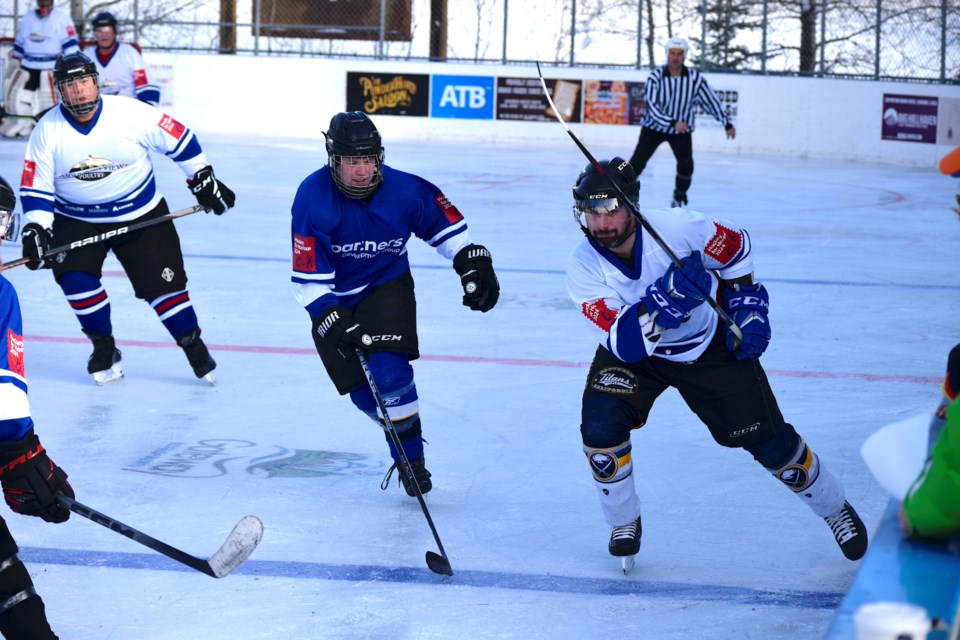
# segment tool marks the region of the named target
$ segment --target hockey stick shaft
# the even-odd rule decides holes
[[[204,210],[203,205],[194,205],[193,207],[170,213],[162,216],[123,226],[113,230],[95,235],[75,241],[69,244],[48,249],[43,255],[43,259],[49,259],[60,253],[81,247],[102,242],[134,231],[152,226]],[[0,264],[0,272],[32,262],[27,257]]]
[[[358,357],[372,394],[374,397],[384,422],[384,427],[400,458],[400,473],[404,474],[414,491],[440,552],[439,555],[430,551],[426,552],[426,561],[428,566],[433,572],[444,575],[453,575],[452,569],[418,483],[394,425],[388,414],[386,406],[379,391],[368,364],[366,357],[361,349],[357,349],[356,353]]]
[[[637,206],[622,190],[614,180],[609,180],[620,201],[625,204],[641,225],[668,256],[677,266],[682,266],[679,257],[657,231],[642,214]],[[557,120],[598,173],[606,176],[606,171],[571,130],[558,111],[553,101],[541,71],[539,61],[536,64],[542,88],[549,105]],[[711,295],[705,295],[706,301],[735,336],[737,346],[741,342],[743,337],[741,329],[723,309]]]
[[[207,560],[196,557],[165,543],[73,499],[59,494],[56,499],[60,505],[81,516],[135,541],[180,563],[215,578],[222,578],[244,561],[250,555],[262,536],[262,523],[253,516],[247,516],[238,523],[220,550]]]

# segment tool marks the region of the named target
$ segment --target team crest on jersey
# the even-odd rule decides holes
[[[443,193],[438,193],[434,199],[436,204],[443,212],[450,224],[455,224],[463,219],[463,215],[459,211],[448,199]]]
[[[293,258],[293,270],[301,272],[314,272],[316,268],[315,238],[311,237],[306,237],[298,235],[294,235]]]
[[[720,224],[715,223],[716,233],[707,244],[704,249],[704,253],[712,257],[723,265],[730,263],[741,251],[743,244],[743,237],[741,233],[732,230]]]
[[[21,187],[33,187],[36,168],[36,162],[29,160],[24,160],[24,165],[21,178]]]
[[[164,114],[159,123],[158,126],[173,137],[178,140],[182,137],[186,129],[186,127],[173,118],[165,114]]]
[[[589,386],[595,390],[606,393],[621,394],[632,394],[637,392],[639,385],[637,378],[632,372],[626,369],[618,367],[609,367],[600,370],[590,379]]]
[[[604,331],[609,332],[618,314],[617,312],[608,308],[604,300],[602,299],[595,301],[582,303],[582,313],[588,320]]]
[[[10,371],[21,376],[25,376],[23,345],[23,338],[12,330],[8,328],[7,335],[8,367]]]
[[[98,181],[107,178],[114,172],[123,168],[126,164],[118,164],[104,158],[89,156],[71,167],[68,172],[69,177],[83,181]]]

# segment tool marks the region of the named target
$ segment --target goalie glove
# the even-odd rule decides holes
[[[57,503],[57,496],[62,495],[73,498],[75,493],[67,480],[67,474],[51,461],[38,438],[31,429],[21,441],[0,443],[0,482],[6,502],[14,512],[39,517],[48,522],[59,523],[66,521],[70,515],[70,511]]]
[[[463,304],[472,310],[486,312],[492,309],[498,300],[500,289],[498,280],[492,266],[492,258],[490,252],[484,246],[473,244],[460,250],[454,258],[453,263],[454,270],[461,278],[461,283],[464,291]]]
[[[216,215],[220,215],[235,205],[235,193],[224,184],[216,179],[212,167],[208,165],[197,171],[193,178],[187,181],[188,186],[200,205],[208,211],[213,211]]]
[[[734,284],[734,290],[724,290],[723,308],[743,333],[742,343],[736,348],[736,337],[728,326],[724,325],[725,341],[728,351],[735,352],[737,360],[758,359],[766,349],[771,337],[771,329],[768,317],[769,305],[768,293],[760,282],[750,285]]]

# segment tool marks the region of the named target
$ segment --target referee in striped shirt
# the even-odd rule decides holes
[[[661,143],[668,142],[677,161],[677,166],[672,207],[682,207],[687,205],[687,192],[691,184],[694,167],[692,143],[695,116],[694,107],[698,105],[724,125],[728,139],[735,139],[736,131],[717,96],[697,70],[684,65],[688,43],[684,38],[672,37],[666,42],[667,65],[653,70],[645,83],[644,94],[646,113],[641,122],[641,132],[630,162],[638,176]]]

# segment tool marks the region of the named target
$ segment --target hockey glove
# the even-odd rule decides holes
[[[703,266],[701,255],[698,251],[682,259],[679,268],[676,263],[672,263],[663,276],[648,287],[645,295],[641,300],[656,324],[666,329],[678,328],[691,311],[703,303],[711,288],[711,275]]]
[[[40,225],[36,223],[30,223],[24,226],[22,234],[22,257],[30,260],[26,266],[33,271],[42,268],[51,268],[52,264],[50,260],[46,260],[42,257],[48,251],[52,236],[51,232]]]
[[[355,357],[355,349],[369,349],[373,343],[372,338],[354,318],[351,311],[345,307],[338,305],[334,305],[325,311],[323,315],[313,318],[313,328],[315,335],[334,347],[344,359],[348,360]]]
[[[461,278],[461,282],[464,291],[463,304],[472,310],[486,312],[492,309],[498,300],[500,291],[498,280],[492,266],[492,258],[490,253],[484,246],[473,244],[460,250],[453,259],[453,266],[456,272]]]
[[[200,205],[204,207],[208,212],[212,210],[216,215],[220,215],[235,205],[235,193],[216,179],[212,167],[208,165],[197,171],[193,178],[187,181],[188,186]]]
[[[739,327],[743,335],[742,342],[736,348],[736,337],[728,327],[724,326],[726,346],[731,352],[735,352],[737,360],[758,359],[766,349],[771,337],[771,329],[768,317],[769,305],[768,293],[761,283],[757,283],[750,285],[735,284],[733,290],[724,290],[723,308]]]
[[[58,523],[66,521],[70,515],[70,511],[59,505],[56,499],[58,494],[73,498],[75,493],[67,480],[67,474],[51,461],[38,438],[31,429],[21,441],[0,443],[0,482],[6,502],[14,512],[39,517],[48,522]]]

